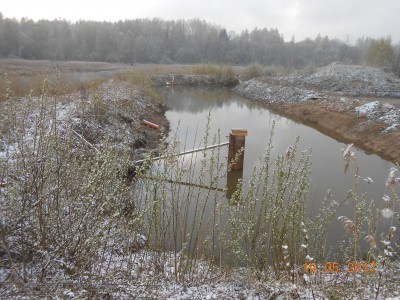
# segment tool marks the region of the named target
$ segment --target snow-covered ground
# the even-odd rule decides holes
[[[24,123],[23,138],[25,142],[33,141],[37,128],[40,113],[46,113],[46,125],[50,131],[54,119],[57,123],[59,130],[64,131],[72,130],[81,141],[90,140],[94,147],[100,148],[106,137],[118,147],[129,147],[136,148],[136,146],[153,149],[157,144],[160,137],[160,131],[151,130],[142,124],[142,119],[157,116],[161,126],[166,126],[167,122],[164,117],[160,117],[163,113],[163,109],[147,98],[143,92],[133,89],[125,82],[108,81],[100,87],[100,99],[93,97],[88,97],[86,93],[75,93],[65,96],[53,103],[49,103],[49,107],[45,111],[40,111],[40,97],[33,97],[29,99],[19,98],[19,107],[26,108],[21,111],[16,112],[16,119]],[[0,142],[0,158],[7,160],[13,159],[13,155],[19,151],[18,146],[13,137],[3,136]],[[142,149],[144,154],[147,149]]]
[[[184,281],[176,279],[179,275],[175,268],[174,259],[175,255],[171,253],[163,253],[164,260],[155,259],[158,254],[143,250],[129,256],[119,255],[109,251],[105,257],[103,265],[96,267],[97,273],[89,272],[80,276],[68,276],[62,268],[54,271],[54,276],[43,283],[36,281],[30,281],[23,283],[5,281],[12,275],[10,269],[0,268],[0,296],[4,299],[35,299],[39,298],[58,299],[162,299],[166,300],[217,299],[258,299],[328,299],[335,289],[345,289],[349,299],[357,299],[358,295],[363,295],[363,299],[376,299],[376,281],[371,281],[371,285],[365,284],[365,277],[369,275],[359,273],[354,278],[346,273],[336,274],[328,274],[323,271],[298,277],[294,283],[286,280],[275,280],[271,272],[268,280],[255,278],[254,271],[244,268],[232,268],[227,272],[204,261],[199,261],[193,273]],[[383,284],[380,288],[377,299],[385,299],[400,300],[400,290],[394,290],[388,291]],[[29,272],[35,272],[40,273],[40,265],[34,265],[29,267]]]

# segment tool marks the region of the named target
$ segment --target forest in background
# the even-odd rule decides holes
[[[160,63],[164,64],[177,63],[185,64],[208,63],[239,65],[259,64],[263,66],[282,66],[290,70],[319,67],[337,61],[352,64],[364,64],[389,69],[400,75],[400,44],[393,44],[390,37],[374,38],[362,37],[354,41],[348,37],[343,40],[335,39],[319,35],[313,39],[308,38],[301,41],[295,41],[295,36],[287,43],[277,29],[255,28],[251,31],[245,30],[239,34],[219,26],[199,19],[183,20],[136,19],[114,22],[84,21],[72,22],[60,19],[35,21],[25,18],[19,20],[6,18],[0,13],[0,57],[18,57],[27,59],[94,61],[130,63]]]

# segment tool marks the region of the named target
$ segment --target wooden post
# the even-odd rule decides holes
[[[228,164],[230,164],[234,161],[236,162],[232,164],[232,169],[235,170],[242,170],[243,168],[244,160],[245,138],[247,135],[247,130],[245,129],[232,129],[229,138],[228,162]],[[236,156],[243,147],[243,151],[240,154],[237,160],[235,161]]]
[[[243,179],[243,170],[231,170],[227,172],[227,185],[226,196],[229,201],[229,204],[238,204],[240,199],[240,193],[239,193],[235,195],[235,193],[239,188],[239,191],[242,187],[238,186],[239,182]]]

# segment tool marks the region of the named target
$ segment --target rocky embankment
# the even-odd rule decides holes
[[[394,75],[375,68],[364,66],[353,66],[335,63],[319,69],[309,75],[293,75],[282,77],[269,77],[253,79],[242,83],[234,89],[246,98],[262,103],[272,110],[313,127],[337,139],[347,143],[353,143],[359,147],[378,154],[384,158],[396,162],[400,162],[400,79]]]

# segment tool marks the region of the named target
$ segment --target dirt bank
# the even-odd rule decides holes
[[[23,133],[21,137],[26,141],[33,141],[38,128],[38,116],[43,114],[47,123],[53,119],[56,120],[60,135],[70,131],[74,134],[77,145],[85,145],[100,151],[107,145],[111,144],[122,151],[128,150],[133,161],[141,159],[150,151],[157,151],[163,132],[169,132],[169,123],[165,116],[165,106],[157,99],[153,99],[148,90],[140,86],[136,86],[127,81],[119,80],[110,80],[69,94],[58,96],[26,97],[15,97],[3,101],[2,105],[8,105],[8,110],[0,113],[2,121],[0,125],[0,159],[8,160],[16,158],[20,155],[18,142],[12,133],[15,128],[20,128]],[[152,128],[144,124],[144,119],[158,125],[159,129]]]
[[[384,158],[393,162],[400,162],[400,111],[399,107],[400,99],[400,80],[393,75],[384,72],[378,69],[362,66],[349,66],[338,64],[334,64],[317,70],[313,74],[305,76],[294,76],[254,79],[243,83],[234,89],[240,94],[254,101],[261,103],[271,110],[312,127],[336,139],[346,143],[353,143],[360,148],[377,154]]]
[[[122,80],[112,80],[101,84],[97,89],[96,94],[81,92],[78,102],[83,102],[84,109],[75,109],[72,114],[71,123],[72,127],[95,145],[99,147],[103,144],[106,137],[111,142],[118,147],[132,149],[132,160],[141,159],[148,152],[158,149],[162,137],[162,133],[169,131],[169,124],[165,116],[165,107],[159,99],[154,99],[149,96],[148,88],[132,85],[130,82]],[[152,128],[144,124],[143,120],[146,120],[159,126],[159,129]]]
[[[320,101],[308,102],[288,104],[273,104],[269,106],[272,110],[316,129],[325,134],[345,143],[353,143],[358,147],[370,152],[376,153],[383,158],[395,162],[400,162],[400,131],[382,133],[382,129],[386,126],[383,122],[369,122],[365,116],[355,117],[351,114],[337,110],[339,107],[330,108],[324,103]]]

